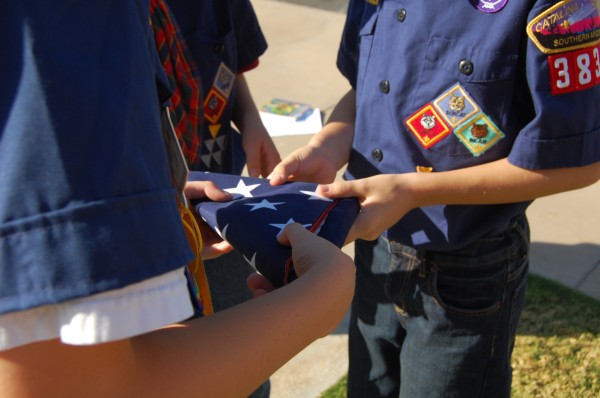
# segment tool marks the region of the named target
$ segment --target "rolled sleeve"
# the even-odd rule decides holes
[[[600,98],[600,44],[596,43],[583,47],[555,53],[544,53],[528,38],[526,56],[527,70],[527,79],[535,110],[535,116],[518,134],[508,158],[512,164],[529,169],[541,169],[585,166],[600,161],[600,114],[599,110]],[[530,17],[538,15],[541,9],[534,9]]]

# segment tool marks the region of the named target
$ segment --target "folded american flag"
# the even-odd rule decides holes
[[[291,249],[278,243],[276,238],[287,225],[296,222],[341,248],[360,208],[356,198],[330,199],[317,195],[315,191],[317,183],[293,182],[278,186],[271,186],[267,179],[246,177],[214,173],[191,172],[188,181],[212,181],[220,188],[232,194],[233,200],[225,202],[199,201],[193,202],[195,209],[206,223],[243,255],[254,268],[266,277],[277,287],[287,284],[296,278],[291,259]]]

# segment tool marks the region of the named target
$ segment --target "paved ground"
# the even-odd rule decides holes
[[[246,74],[255,100],[260,105],[275,97],[310,103],[328,115],[339,98],[350,87],[335,68],[335,60],[345,18],[346,0],[252,0],[270,47],[257,69]],[[600,300],[600,209],[597,202],[600,197],[600,182],[592,187],[537,200],[529,209],[528,216],[532,225],[532,246],[531,267],[533,273],[552,279]],[[346,326],[343,322],[334,333],[315,342],[272,376],[272,398],[314,398],[345,374],[347,365],[346,350]],[[306,142],[310,136],[287,136],[274,138],[283,156]],[[350,253],[353,247],[346,247]]]
[[[278,1],[285,2],[293,4],[306,6],[336,12],[345,13],[347,9],[349,0],[273,0]]]

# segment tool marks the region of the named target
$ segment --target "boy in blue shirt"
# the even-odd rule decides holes
[[[338,57],[338,67],[354,87],[338,104],[326,126],[308,144],[285,159],[270,175],[273,185],[291,179],[329,183],[317,191],[329,197],[358,196],[363,208],[350,233],[349,241],[356,239],[357,286],[352,308],[349,335],[348,397],[509,397],[511,380],[510,356],[525,295],[528,266],[529,232],[524,210],[536,198],[591,185],[600,178],[600,23],[597,0],[549,1],[445,1],[405,2],[386,0],[351,0]],[[347,164],[346,181],[332,183],[336,171]]]

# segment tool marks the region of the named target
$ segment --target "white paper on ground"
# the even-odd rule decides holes
[[[294,118],[290,117],[273,114],[261,111],[259,113],[262,121],[270,136],[301,135],[317,133],[322,127],[322,122],[321,113],[319,108],[314,108],[311,114],[300,120],[295,120]]]

